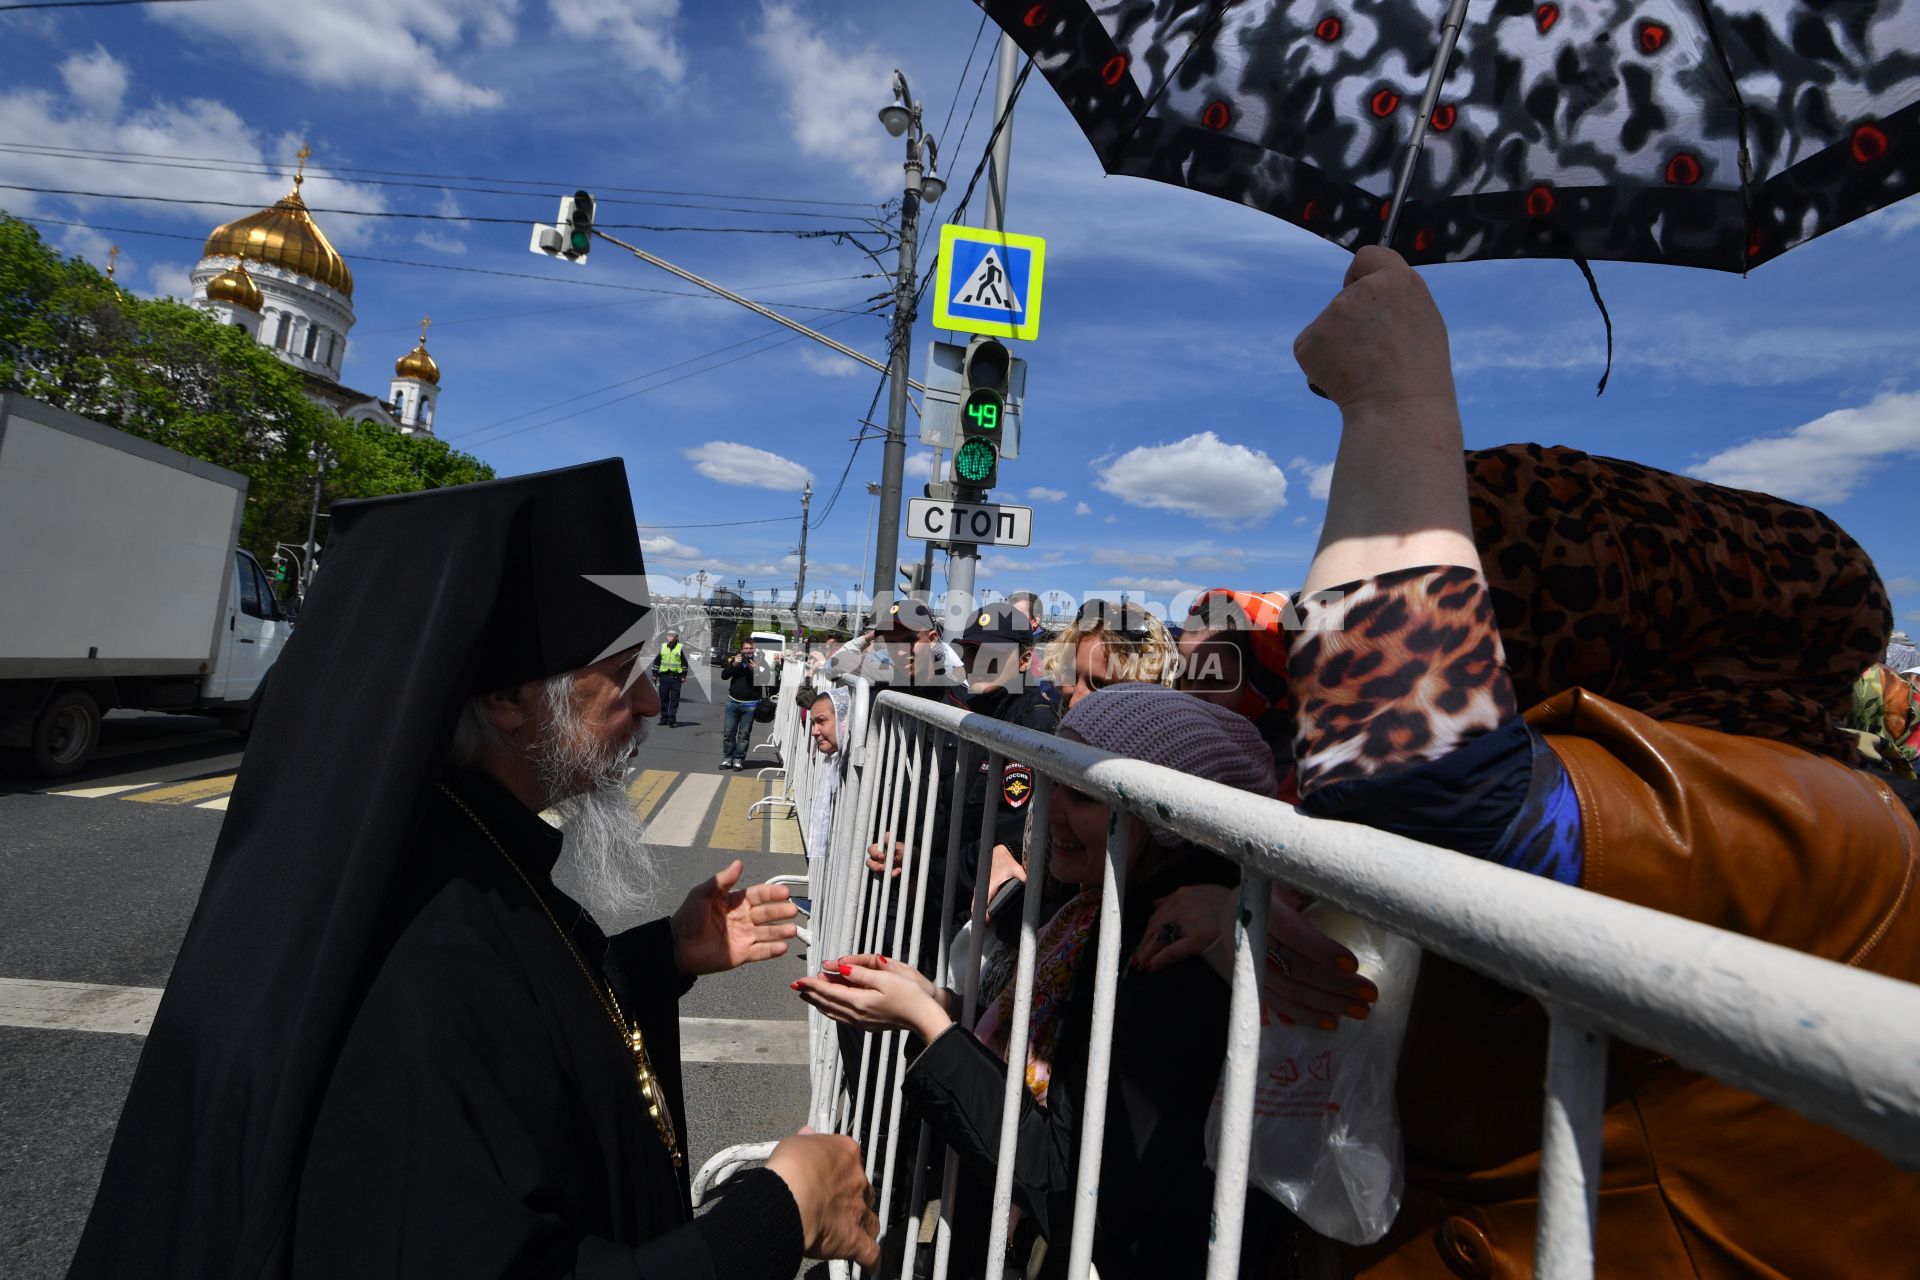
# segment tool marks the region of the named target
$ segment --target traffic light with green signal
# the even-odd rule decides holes
[[[530,251],[550,257],[558,257],[583,266],[587,260],[592,241],[595,200],[587,191],[576,191],[573,195],[562,197],[555,223],[533,225]]]
[[[976,336],[970,341],[963,361],[959,432],[952,460],[952,476],[955,483],[978,491],[992,488],[996,482],[1004,418],[1011,371],[1011,357],[1006,347],[994,338]]]
[[[285,558],[279,555],[274,555],[272,562],[274,570],[273,580],[275,584],[284,584],[287,579],[287,568]]]
[[[584,264],[591,248],[595,201],[588,192],[581,190],[563,202],[563,215],[558,226],[566,240],[562,255],[572,262]]]

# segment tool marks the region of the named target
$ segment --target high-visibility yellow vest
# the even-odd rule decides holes
[[[683,645],[676,643],[663,645],[660,654],[660,670],[662,674],[684,674],[686,670]]]

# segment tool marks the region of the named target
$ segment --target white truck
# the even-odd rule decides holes
[[[248,482],[246,477],[17,394],[0,394],[0,747],[26,748],[37,771],[59,777],[81,769],[99,744],[103,714],[117,708],[217,715],[228,728],[246,732],[268,673],[292,627],[255,557],[237,547]]]

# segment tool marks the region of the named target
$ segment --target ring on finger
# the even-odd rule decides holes
[[[1157,941],[1163,945],[1169,945],[1179,939],[1182,934],[1181,925],[1176,921],[1168,921],[1162,925],[1157,934]]]
[[[1269,966],[1278,970],[1283,976],[1290,977],[1291,973],[1290,963],[1280,947],[1276,944],[1270,944],[1267,949],[1266,956]]]

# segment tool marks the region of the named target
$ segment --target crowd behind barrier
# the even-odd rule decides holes
[[[1354,824],[1311,818],[1282,803],[841,675],[833,682],[847,692],[829,847],[807,847],[808,973],[838,956],[874,951],[913,961],[962,995],[961,1027],[975,1025],[996,792],[977,830],[964,830],[957,804],[945,831],[931,829],[939,779],[957,788],[984,753],[990,773],[1011,757],[1034,769],[1027,862],[1031,884],[1045,878],[1053,787],[1060,784],[1114,806],[1097,926],[1099,945],[1077,1193],[1085,1207],[1097,1201],[1119,956],[1117,949],[1131,821],[1147,820],[1231,859],[1242,871],[1216,1169],[1215,1228],[1205,1275],[1218,1280],[1238,1272],[1261,1019],[1258,963],[1273,879],[1334,903],[1539,1001],[1549,1014],[1535,1274],[1547,1280],[1592,1276],[1608,1039],[1615,1036],[1794,1109],[1882,1152],[1903,1168],[1920,1167],[1920,988]],[[836,1024],[811,1009],[811,1125],[859,1139],[880,1208],[890,1273],[910,1276],[929,1233],[935,1280],[943,1280],[953,1259],[957,1161],[902,1110],[907,1032],[858,1033],[858,1062],[844,1062]],[[825,762],[809,743],[801,692],[811,678],[797,662],[782,673],[774,739],[785,769],[784,792],[805,829]],[[1024,895],[1007,1061],[1026,1061],[1041,894]],[[1008,1249],[1015,1132],[1024,1073],[1008,1071],[988,1239]],[[950,968],[951,925],[939,940],[922,936],[925,920],[950,920],[961,850],[978,859],[968,953],[960,970]],[[767,1143],[722,1151],[696,1178],[695,1199],[773,1147]],[[1078,1212],[1068,1243],[1070,1276],[1090,1275],[1096,1216]],[[899,877],[871,874],[866,850],[888,832],[906,849]],[[945,884],[928,883],[935,840],[945,842]],[[948,909],[927,913],[929,895]]]

